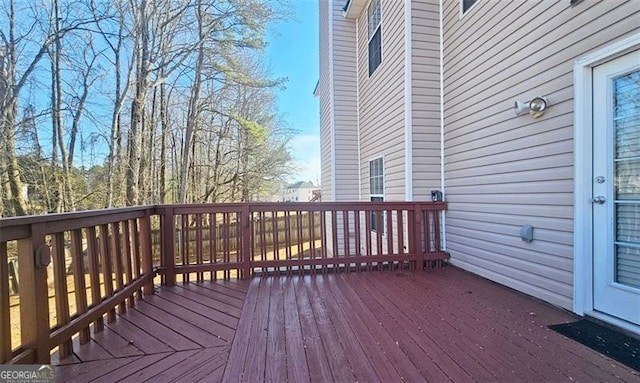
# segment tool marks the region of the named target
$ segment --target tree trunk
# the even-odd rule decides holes
[[[200,2],[197,8],[198,31],[199,33],[199,41],[194,80],[192,85],[188,116],[187,118],[183,153],[180,172],[180,182],[179,203],[185,203],[187,198],[187,186],[189,182],[189,173],[191,166],[191,158],[194,134],[199,122],[200,112],[199,102],[202,83],[202,71],[204,60],[204,40],[205,38],[203,26],[203,15]]]

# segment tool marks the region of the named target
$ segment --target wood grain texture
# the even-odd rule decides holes
[[[369,382],[427,381],[440,382],[618,381],[631,383],[640,381],[640,374],[548,329],[547,325],[574,321],[576,316],[451,266],[429,271],[403,271],[334,273],[287,277],[265,277],[244,281],[220,281],[161,288],[158,294],[147,298],[106,326],[104,332],[94,333],[88,344],[80,345],[76,340],[74,359],[60,360],[56,370],[62,381],[68,381],[239,382],[243,381],[336,382],[356,381]],[[248,287],[240,317],[233,328],[224,326],[207,317],[214,310],[212,292],[216,290],[239,292]],[[182,292],[193,287],[192,294],[203,293],[204,304],[193,305],[195,296],[182,296]],[[233,332],[229,343],[218,338],[215,332],[223,328]]]

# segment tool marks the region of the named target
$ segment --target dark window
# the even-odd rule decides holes
[[[381,27],[378,28],[369,42],[368,48],[369,52],[369,59],[368,63],[369,69],[369,76],[371,76],[380,64],[382,60],[381,43]]]
[[[462,0],[462,10],[463,14],[469,10],[477,0]]]
[[[372,0],[369,5],[367,13],[368,15],[368,36],[369,40],[368,47],[368,56],[369,76],[371,76],[380,64],[382,60],[382,54],[381,47],[382,43],[381,20],[381,7],[380,0]]]

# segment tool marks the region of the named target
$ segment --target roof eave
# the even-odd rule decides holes
[[[354,19],[358,17],[361,13],[367,1],[368,0],[347,0],[343,9],[343,16],[346,18]]]

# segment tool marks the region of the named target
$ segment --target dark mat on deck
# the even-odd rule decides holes
[[[584,345],[636,370],[640,371],[640,340],[634,338],[612,329],[585,319],[574,322],[549,326],[549,328]]]

